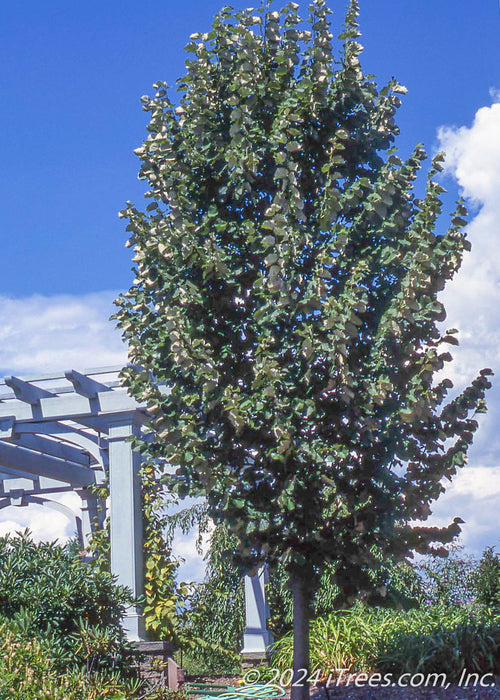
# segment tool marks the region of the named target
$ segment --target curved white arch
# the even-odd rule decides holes
[[[22,494],[19,496],[8,495],[0,500],[0,510],[10,506],[17,507],[25,507],[31,504],[46,506],[64,515],[72,524],[77,535],[79,542],[83,545],[82,519],[75,514],[73,510],[64,504],[39,495]]]

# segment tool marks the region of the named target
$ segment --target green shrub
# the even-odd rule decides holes
[[[497,675],[500,671],[500,621],[491,617],[482,619],[466,611],[454,617],[443,615],[432,629],[424,630],[391,630],[390,636],[381,642],[377,666],[378,670],[399,675],[405,673],[446,673],[449,679],[458,679],[464,669],[482,674],[491,673]]]
[[[235,539],[224,526],[218,526],[212,531],[210,548],[205,558],[207,563],[205,581],[197,586],[191,598],[189,609],[185,612],[182,627],[185,642],[182,665],[187,669],[190,675],[201,675],[205,673],[219,673],[232,674],[241,670],[239,652],[241,648],[245,623],[243,581],[241,573],[231,562],[230,553],[236,545]],[[187,640],[191,640],[191,644],[187,647]]]
[[[17,537],[6,536],[0,538],[0,616],[12,621],[13,628],[19,636],[25,639],[36,637],[50,646],[50,654],[54,664],[64,670],[70,664],[78,664],[84,671],[94,671],[100,668],[119,669],[129,668],[130,650],[120,623],[126,606],[132,600],[126,588],[116,585],[110,574],[85,565],[74,545],[62,547],[52,543],[35,543],[27,531]]]
[[[484,551],[474,575],[474,580],[477,600],[484,605],[495,610],[500,610],[500,556],[494,552],[494,547],[488,547]]]
[[[476,598],[476,581],[478,562],[471,556],[464,553],[462,546],[454,545],[448,548],[448,557],[427,555],[415,567],[420,580],[422,594],[421,598],[423,604],[442,605],[455,607],[468,604]]]
[[[3,621],[0,625],[0,700],[100,700],[104,698],[111,700],[127,700],[133,698],[138,686],[137,682],[123,680],[117,672],[98,672],[90,674],[75,668],[62,673],[53,660],[51,643],[46,639],[22,637],[13,622]]]
[[[332,612],[328,617],[314,620],[311,625],[310,636],[311,671],[319,670],[324,677],[335,669],[349,669],[354,672],[371,668],[377,653],[378,636],[376,630],[382,631],[389,616],[389,611],[379,611],[361,606],[356,606],[352,609]],[[275,643],[272,658],[271,666],[283,671],[292,666],[293,650],[293,638],[291,634],[287,634]]]

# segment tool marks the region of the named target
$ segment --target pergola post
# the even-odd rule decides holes
[[[138,434],[140,427],[134,412],[121,415],[114,420],[110,418],[109,427],[109,463],[110,509],[111,561],[111,571],[117,578],[117,582],[128,587],[136,598],[143,593],[143,533],[140,472],[141,461],[138,453],[133,451],[129,438]],[[146,637],[143,618],[137,606],[133,605],[127,610],[123,626],[130,641],[144,641]]]
[[[103,527],[105,516],[105,504],[101,503],[96,495],[90,489],[82,489],[77,492],[81,499],[81,520],[82,524],[81,543],[84,550],[88,549],[91,537],[93,533],[99,530]]]
[[[241,655],[244,662],[259,662],[266,658],[268,650],[273,640],[271,632],[267,628],[267,620],[269,613],[265,588],[268,580],[268,568],[264,566],[253,576],[245,576],[245,614],[246,624]]]

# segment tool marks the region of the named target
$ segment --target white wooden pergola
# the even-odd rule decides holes
[[[136,597],[143,591],[142,509],[140,475],[140,455],[132,450],[129,437],[139,434],[147,418],[146,407],[133,400],[120,385],[118,378],[120,367],[106,367],[81,372],[73,370],[60,374],[24,378],[6,377],[0,381],[0,509],[12,506],[44,505],[63,513],[71,520],[84,548],[91,532],[102,526],[107,504],[98,501],[91,488],[108,479],[110,492],[109,507],[111,542],[111,569],[119,583],[128,586]],[[264,572],[245,580],[246,616],[243,657],[261,657],[272,640],[266,628],[267,608],[264,591]],[[139,609],[132,607],[127,612],[124,625],[129,639],[138,642],[147,640]],[[57,500],[57,493],[76,492],[81,498],[81,507],[77,514]]]

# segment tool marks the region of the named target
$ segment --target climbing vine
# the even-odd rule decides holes
[[[177,497],[165,490],[159,477],[159,465],[146,461],[141,468],[144,529],[143,545],[144,557],[144,594],[142,600],[142,612],[147,630],[153,638],[170,641],[185,651],[195,651],[209,668],[216,670],[237,663],[244,622],[241,573],[228,560],[235,547],[234,538],[223,527],[213,529],[205,503],[199,503],[177,511],[173,510],[178,502]],[[177,580],[182,559],[173,554],[172,547],[174,535],[179,530],[185,534],[189,533],[196,537],[196,545],[201,555],[204,536],[210,535],[210,546],[206,555],[207,565],[206,580],[200,585]],[[89,547],[92,566],[110,572],[110,535],[109,518],[105,518],[103,526],[93,532]],[[94,493],[103,504],[109,496],[109,485],[105,483],[94,488]]]
[[[155,466],[147,462],[142,469],[144,528],[144,599],[143,614],[147,628],[156,636],[178,644],[182,642],[181,621],[186,608],[187,601],[193,591],[193,586],[187,583],[177,581],[177,574],[181,561],[172,554],[172,531],[169,525],[168,506],[174,504],[174,498],[165,492],[157,478]]]
[[[173,527],[168,514],[168,507],[175,504],[176,498],[162,490],[154,464],[146,462],[141,469],[143,510],[144,593],[141,602],[146,627],[153,637],[173,642],[178,645],[186,642],[181,632],[181,622],[188,600],[194,589],[192,585],[177,581],[177,575],[181,560],[173,555],[172,549]],[[93,532],[88,550],[92,554],[91,565],[105,571],[110,571],[110,524],[107,516],[102,527]],[[103,503],[109,495],[109,485],[105,483],[95,488],[94,492]]]

